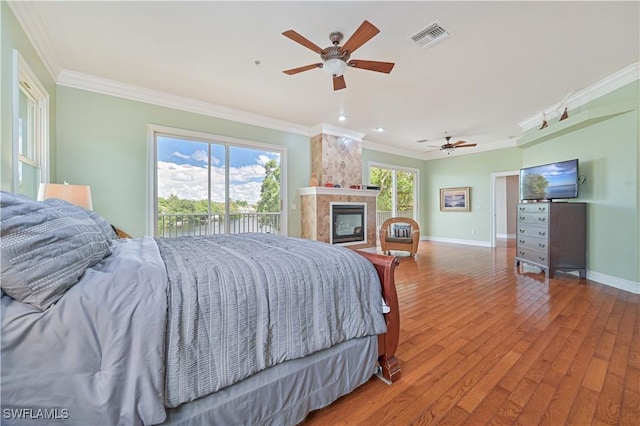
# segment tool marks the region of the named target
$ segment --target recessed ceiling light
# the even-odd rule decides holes
[[[377,130],[376,131],[380,132],[384,132],[384,128],[383,127],[379,127],[375,129]]]
[[[340,121],[344,121],[348,118],[345,115],[341,114],[340,116],[339,114],[338,120]]]

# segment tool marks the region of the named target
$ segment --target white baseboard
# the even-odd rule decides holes
[[[491,247],[491,241],[469,240],[459,239],[443,237],[425,236],[421,236],[419,240],[425,240],[429,241],[450,243],[457,244],[476,246],[485,247]]]
[[[609,286],[633,293],[640,294],[640,282],[636,282],[629,280],[601,273],[595,271],[587,270],[587,279]]]
[[[499,238],[510,239],[514,239],[516,238],[516,234],[496,234],[496,237]]]

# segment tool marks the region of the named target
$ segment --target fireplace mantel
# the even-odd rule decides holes
[[[354,243],[348,243],[352,249],[376,247],[376,198],[380,191],[373,190],[327,187],[319,186],[315,187],[299,188],[301,203],[301,218],[302,222],[301,231],[301,237],[331,243],[331,203],[349,204],[358,203],[366,204],[366,239],[362,244]]]
[[[319,186],[315,187],[310,187],[300,188],[299,191],[300,195],[325,195],[348,196],[355,196],[376,197],[381,192],[378,190],[358,189],[344,188],[326,187]]]

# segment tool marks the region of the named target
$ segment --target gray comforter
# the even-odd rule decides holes
[[[290,359],[299,358],[349,339],[386,332],[382,313],[382,299],[378,277],[371,263],[351,250],[337,247],[328,250],[326,244],[313,241],[282,237],[269,234],[236,234],[156,240],[166,266],[169,279],[169,309],[167,328],[167,348],[165,394],[165,405],[172,407],[219,390],[268,367]]]
[[[60,300],[43,312],[4,295],[1,299],[2,334],[1,339],[1,376],[2,424],[155,424],[165,421],[165,408],[219,389],[270,365],[313,352],[353,337],[385,332],[379,282],[371,263],[348,249],[326,250],[325,244],[307,241],[303,247],[298,240],[266,235],[198,239],[191,247],[185,240],[157,241],[149,237],[114,241],[111,248],[113,254],[85,272],[78,283],[69,289]]]
[[[163,389],[164,375],[163,352],[167,303],[165,269],[153,238],[114,241],[112,248],[113,254],[85,272],[79,282],[68,290],[60,300],[43,312],[4,295],[1,299],[2,333],[1,340],[1,380],[2,424],[26,425],[30,424],[119,425],[154,424],[164,421]]]

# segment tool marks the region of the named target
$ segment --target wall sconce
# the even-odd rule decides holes
[[[92,210],[92,203],[91,190],[89,185],[70,185],[66,182],[62,184],[41,183],[39,189],[37,200],[42,201],[49,198],[56,198],[64,200],[81,207]]]

